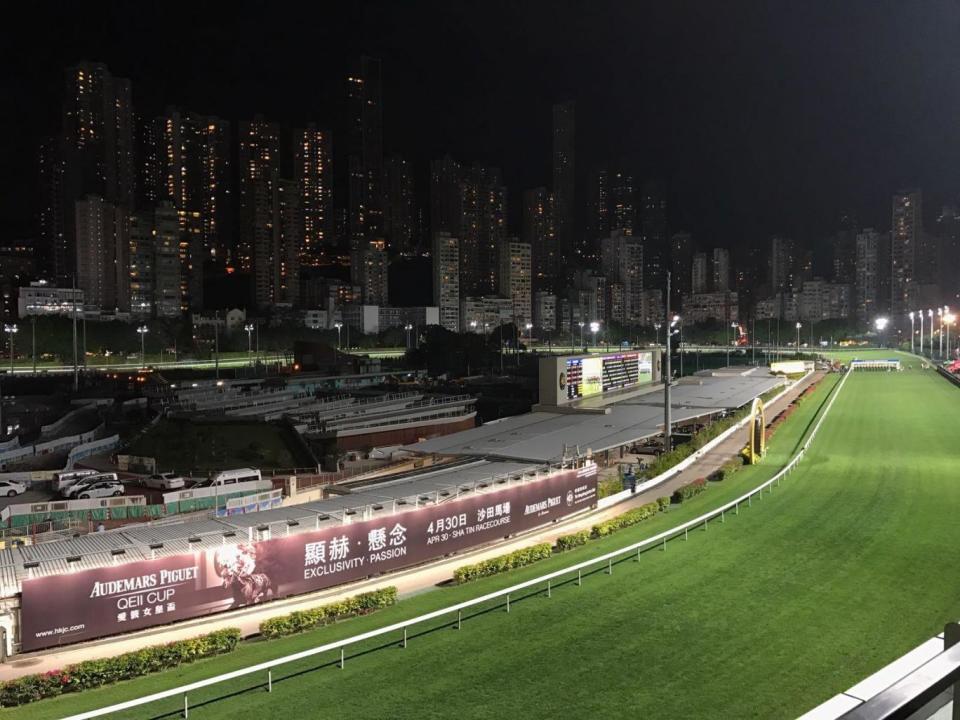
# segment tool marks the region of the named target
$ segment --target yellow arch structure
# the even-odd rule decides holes
[[[749,441],[746,449],[747,463],[752,464],[759,463],[766,451],[765,440],[765,412],[763,402],[758,396],[752,403],[751,410],[749,428]]]

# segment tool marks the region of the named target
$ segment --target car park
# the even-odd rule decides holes
[[[148,488],[162,490],[175,490],[184,488],[186,483],[184,477],[175,473],[169,472],[155,474],[143,479],[141,484]]]

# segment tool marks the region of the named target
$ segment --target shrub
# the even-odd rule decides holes
[[[556,551],[561,552],[575,548],[586,544],[590,538],[590,530],[583,530],[578,532],[558,537],[556,543]]]
[[[623,488],[623,481],[618,477],[613,477],[600,480],[598,483],[598,498],[603,498],[620,492]]]
[[[604,537],[626,527],[636,524],[657,514],[661,510],[659,501],[646,504],[615,517],[597,524],[592,527],[590,532],[591,536],[595,538]]]
[[[552,556],[553,549],[550,543],[541,543],[527,548],[523,548],[507,554],[488,559],[479,563],[461,566],[454,571],[454,581],[458,584],[463,584],[480,578],[494,575],[531,564],[535,562]]]
[[[228,628],[189,639],[145,648],[113,657],[85,661],[46,673],[23,676],[0,684],[0,707],[11,707],[71,692],[77,692],[167,669],[202,658],[228,653],[235,649],[240,639],[240,629]]]
[[[382,608],[388,607],[396,603],[398,591],[396,587],[391,586],[350,597],[344,600],[290,613],[265,620],[258,626],[263,637],[271,639],[298,633],[333,623],[339,619],[368,614]]]
[[[707,480],[704,478],[699,478],[687,484],[676,489],[672,496],[672,502],[678,504],[699,494],[707,489]]]
[[[669,496],[662,496],[656,499],[658,507],[661,512],[666,512],[671,504],[671,500]]]

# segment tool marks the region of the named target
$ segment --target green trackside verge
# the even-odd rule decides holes
[[[462,631],[439,623],[410,634],[408,648],[384,641],[351,647],[343,671],[335,667],[339,657],[317,658],[276,669],[272,694],[251,677],[204,689],[190,696],[191,718],[284,717],[416,718],[557,717],[794,717],[901,655],[960,615],[960,574],[950,572],[951,549],[960,541],[960,526],[953,517],[960,490],[952,475],[953,451],[960,433],[960,391],[930,371],[908,370],[900,373],[855,373],[849,378],[803,462],[781,486],[733,516],[655,550],[584,577],[582,588],[572,582],[513,601],[509,615],[501,604],[465,618]],[[549,572],[652,535],[739,495],[771,475],[795,451],[838,377],[829,375],[774,436],[765,463],[742,470],[667,513],[529,567],[410,598],[377,614],[280,640],[243,642],[234,653],[110,687],[0,712],[0,718],[54,718],[140,696],[263,661],[414,616]],[[173,698],[114,717],[176,717],[183,700]]]

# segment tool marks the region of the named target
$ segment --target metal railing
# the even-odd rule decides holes
[[[797,453],[785,466],[767,481],[739,497],[698,517],[643,540],[571,566],[462,602],[406,620],[296,653],[142,697],[70,716],[65,720],[85,720],[104,716],[181,695],[184,702],[184,717],[188,717],[190,692],[253,674],[266,673],[268,690],[272,690],[272,670],[277,667],[332,651],[340,650],[340,667],[345,663],[345,648],[374,638],[401,633],[406,647],[408,628],[438,619],[451,618],[448,623],[453,624],[452,616],[456,614],[456,628],[461,628],[463,611],[503,598],[506,602],[506,611],[510,612],[510,597],[521,591],[542,586],[549,598],[555,580],[572,581],[575,572],[578,586],[582,583],[583,570],[596,570],[606,564],[608,573],[612,574],[614,561],[636,553],[638,558],[642,550],[660,545],[665,549],[667,541],[682,535],[687,538],[689,530],[702,526],[707,529],[709,521],[718,517],[724,522],[726,513],[732,511],[738,515],[740,505],[747,503],[750,507],[755,496],[762,498],[764,492],[773,490],[798,464],[815,438],[848,377],[848,371],[839,382],[810,434]]]

